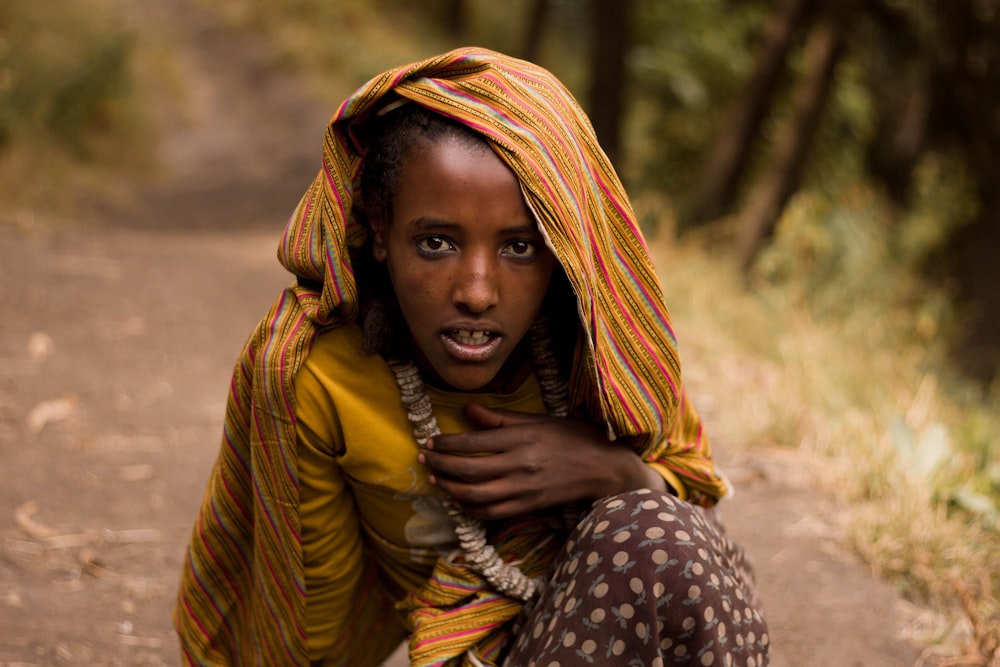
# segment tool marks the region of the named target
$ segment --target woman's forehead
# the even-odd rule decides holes
[[[403,166],[400,183],[393,199],[393,222],[414,222],[442,229],[448,226],[488,224],[493,230],[534,231],[536,227],[535,217],[527,205],[521,184],[510,167],[484,144],[445,140],[428,144],[425,149],[411,153]]]

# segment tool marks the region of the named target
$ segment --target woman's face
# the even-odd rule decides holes
[[[518,181],[511,170],[486,146],[448,137],[418,144],[406,155],[390,224],[374,226],[374,252],[377,259],[385,262],[402,312],[415,343],[417,360],[429,381],[463,391],[495,391],[523,360],[513,354],[541,308],[555,263],[525,203]]]

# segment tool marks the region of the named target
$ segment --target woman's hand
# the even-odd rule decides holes
[[[594,499],[638,488],[666,489],[666,482],[623,443],[611,443],[597,427],[580,420],[491,409],[471,403],[466,410],[467,417],[482,430],[435,436],[418,458],[429,468],[431,481],[456,501],[471,515],[486,519],[497,519],[585,499]]]

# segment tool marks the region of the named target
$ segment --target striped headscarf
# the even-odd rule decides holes
[[[569,380],[573,412],[605,425],[611,438],[624,438],[646,458],[670,469],[682,482],[689,499],[708,506],[726,491],[715,472],[700,420],[683,393],[676,342],[658,281],[622,183],[598,144],[591,124],[573,97],[553,75],[539,66],[483,49],[462,49],[380,74],[343,103],[326,130],[321,169],[290,218],[279,249],[279,260],[299,279],[284,292],[248,342],[234,374],[221,451],[189,549],[175,617],[185,659],[192,664],[306,664],[304,628],[305,589],[302,569],[292,381],[318,330],[356,319],[359,299],[348,249],[364,244],[366,232],[353,213],[365,151],[363,123],[390,101],[407,99],[464,124],[485,137],[499,157],[512,169],[547,241],[564,270],[576,296],[582,333]]]

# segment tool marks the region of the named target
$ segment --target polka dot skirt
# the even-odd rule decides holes
[[[523,611],[516,628],[516,638],[504,664],[509,667],[561,667],[591,664],[659,667],[673,664],[760,667],[768,664],[769,636],[752,587],[752,578],[741,549],[726,537],[711,513],[664,493],[645,489],[601,499],[576,526],[540,597]]]

